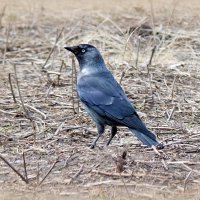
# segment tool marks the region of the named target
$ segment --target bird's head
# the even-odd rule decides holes
[[[69,46],[63,47],[69,51],[71,51],[76,57],[79,63],[81,69],[86,68],[100,68],[105,66],[104,61],[100,53],[97,48],[89,44],[81,44],[77,46],[67,47]]]

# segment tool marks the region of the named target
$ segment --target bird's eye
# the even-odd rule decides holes
[[[84,49],[82,49],[81,52],[83,53],[87,50]]]

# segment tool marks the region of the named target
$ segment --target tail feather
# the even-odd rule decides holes
[[[132,133],[136,134],[135,135],[143,144],[149,146],[147,147],[151,147],[152,145],[156,146],[160,144],[159,143],[156,139],[156,137],[153,133],[148,130],[147,129],[144,133],[136,130],[134,129],[130,129]]]

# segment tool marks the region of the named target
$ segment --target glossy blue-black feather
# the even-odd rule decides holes
[[[101,72],[101,73],[90,75],[86,75],[81,77],[78,82],[77,89],[80,98],[88,108],[90,111],[90,109],[98,115],[99,115],[103,118],[106,118],[112,121],[113,125],[117,124],[124,125],[132,129],[143,132],[151,138],[155,140],[156,138],[146,127],[139,117],[134,108],[131,104],[120,85],[119,85],[110,72]]]
[[[125,117],[133,115],[135,111],[131,104],[124,93],[124,92],[120,86],[113,77],[111,73],[109,72],[102,72],[100,75],[100,73],[87,76],[83,76],[79,79],[77,87],[79,87],[77,89],[80,99],[84,102],[89,106],[98,106],[97,113],[100,108],[103,112],[104,110],[105,115],[107,114],[111,116],[112,116],[114,120],[115,118],[120,120],[125,118]]]
[[[127,126],[143,143],[148,146],[157,145],[158,143],[155,136],[152,132],[148,130],[142,121],[137,114],[134,108],[131,104],[120,85],[116,81],[111,73],[107,68],[103,59],[99,51],[93,46],[86,44],[80,44],[82,45],[71,47],[66,47],[66,49],[74,53],[79,63],[80,68],[80,72],[77,81],[77,91],[80,98],[84,105],[86,110],[95,122],[97,126],[98,132],[98,136],[93,143],[92,147],[94,147],[101,134],[103,133],[106,125],[112,126],[112,130],[114,130],[114,132],[111,131],[112,135],[109,141],[110,142],[116,133],[116,126]]]

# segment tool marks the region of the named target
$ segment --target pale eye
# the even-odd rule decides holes
[[[81,50],[83,54],[86,50],[84,49],[83,49]]]

